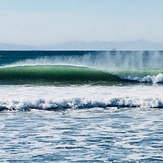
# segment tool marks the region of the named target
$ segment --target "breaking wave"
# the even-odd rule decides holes
[[[15,110],[18,111],[28,111],[33,109],[44,110],[54,111],[68,109],[81,109],[100,108],[109,108],[113,107],[120,108],[126,108],[124,107],[131,108],[137,108],[135,107],[144,108],[163,108],[163,99],[159,98],[148,98],[142,99],[130,97],[115,97],[103,101],[101,100],[93,100],[81,98],[75,98],[67,100],[64,99],[60,101],[41,99],[39,99],[35,101],[24,100],[22,101],[15,100],[11,101],[1,101],[0,104],[0,111],[8,110],[11,111]]]
[[[47,84],[49,83],[54,84],[55,82],[62,83],[72,83],[77,84],[96,82],[109,82],[122,81],[122,79],[116,75],[110,73],[95,69],[91,68],[72,66],[46,65],[39,65],[35,66],[24,66],[8,67],[0,68],[0,80],[2,84],[8,84],[6,83],[13,84],[38,84],[42,83]]]
[[[26,65],[24,66],[1,67],[0,70],[0,84],[34,84],[32,85],[42,84],[46,85],[47,84],[69,84],[67,83],[74,84],[103,84],[119,82],[127,82],[148,83],[163,83],[163,70],[156,69],[154,70],[145,70],[147,69],[141,70],[126,70],[122,69],[118,70],[117,69],[105,70],[86,67],[77,66],[61,65]]]

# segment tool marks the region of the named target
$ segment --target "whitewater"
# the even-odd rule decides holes
[[[28,111],[33,109],[46,110],[51,110],[55,111],[63,109],[78,109],[101,108],[108,108],[112,107],[123,108],[127,107],[130,108],[163,108],[163,98],[161,88],[162,90],[162,86],[157,85],[152,87],[150,86],[142,85],[128,86],[130,85],[104,86],[91,86],[87,85],[83,86],[41,86],[37,86],[33,88],[32,86],[9,86],[0,86],[1,92],[0,110],[7,110]]]
[[[1,162],[162,162],[163,142],[163,51],[0,51],[0,147],[0,154]]]

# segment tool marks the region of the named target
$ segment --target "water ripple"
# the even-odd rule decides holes
[[[162,110],[154,109],[137,109],[136,113],[134,109],[124,109],[119,110],[114,108],[104,109],[94,108],[96,109],[80,110],[68,110],[63,113],[61,112],[36,111],[26,112],[5,112],[1,113],[0,126],[0,152],[1,162],[68,162],[159,162],[163,161],[163,118]]]

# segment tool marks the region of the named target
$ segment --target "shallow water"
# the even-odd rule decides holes
[[[29,112],[10,112],[6,111],[0,113],[0,152],[1,162],[77,162],[159,162],[163,161],[163,115],[161,109],[157,109],[123,108],[124,109],[110,108],[105,109],[99,108],[94,108],[90,109],[69,109],[65,111],[54,111],[56,112],[47,111],[33,110]]]

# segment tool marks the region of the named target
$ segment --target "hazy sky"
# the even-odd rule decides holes
[[[45,45],[69,41],[125,41],[143,39],[156,42],[163,42],[163,0],[0,0],[0,42],[25,44],[36,45]]]

